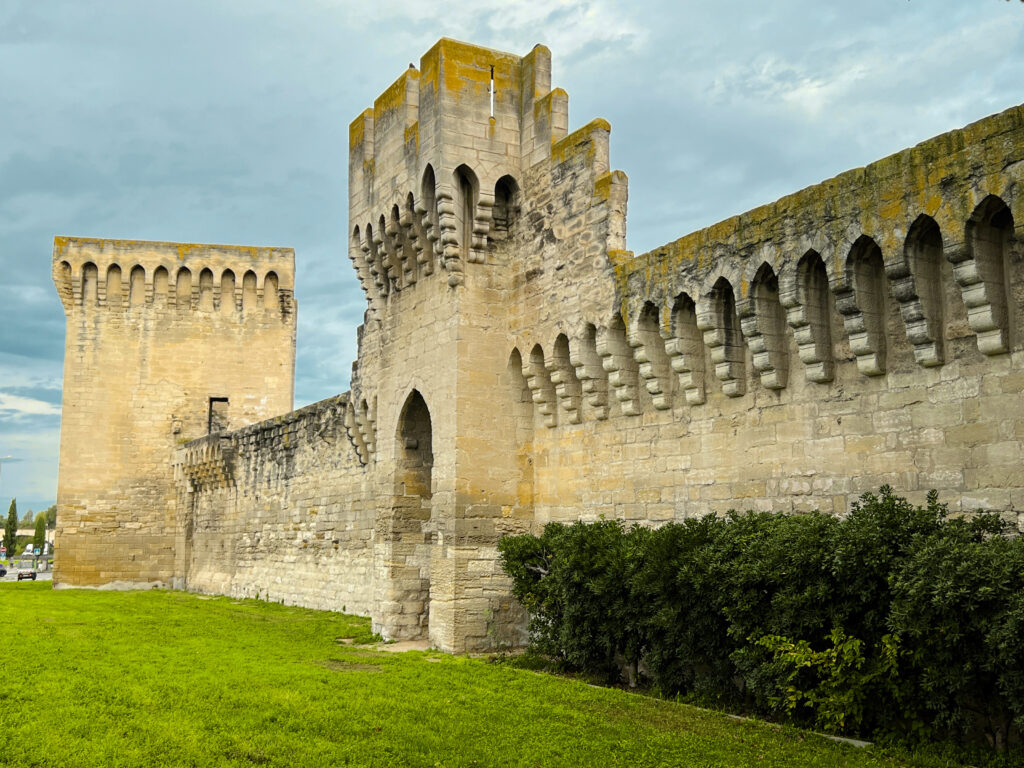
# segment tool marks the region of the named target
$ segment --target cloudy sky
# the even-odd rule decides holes
[[[55,500],[65,319],[50,280],[52,238],[67,235],[288,246],[296,248],[299,315],[296,406],[345,390],[364,302],[346,256],[347,124],[442,35],[523,54],[540,41],[553,50],[553,84],[569,91],[571,129],[599,116],[612,121],[612,163],[630,176],[629,248],[639,252],[1024,100],[1024,3],[1005,0],[771,0],[616,2],[612,0],[425,2],[318,0],[90,0],[3,0],[0,4],[0,458],[0,505],[5,512],[11,495],[37,510]]]

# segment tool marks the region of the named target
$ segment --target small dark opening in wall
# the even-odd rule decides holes
[[[208,434],[220,433],[228,428],[228,410],[229,398],[225,397],[210,397],[208,409]]]

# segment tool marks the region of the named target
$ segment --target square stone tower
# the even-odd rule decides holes
[[[67,317],[54,582],[61,586],[101,586],[121,583],[170,585],[175,567],[175,493],[172,458],[176,446],[208,433],[230,430],[292,409],[295,349],[294,252],[290,249],[57,237],[54,242],[53,277]]]
[[[349,188],[350,256],[369,303],[350,393],[360,455],[374,479],[379,508],[374,537],[374,627],[388,639],[427,637],[439,648],[464,652],[520,642],[523,624],[497,560],[497,542],[503,534],[528,530],[533,523],[532,410],[522,377],[529,364],[520,360],[509,370],[516,329],[569,307],[606,308],[615,298],[606,252],[624,246],[626,179],[608,167],[609,124],[597,119],[569,135],[567,93],[550,87],[551,53],[540,45],[523,57],[442,38],[422,57],[419,69],[410,67],[350,125]],[[555,408],[553,390],[544,407]]]

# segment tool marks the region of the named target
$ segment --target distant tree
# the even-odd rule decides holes
[[[18,523],[16,500],[12,498],[6,522],[3,539],[4,546],[6,549],[9,557],[13,557],[15,553],[15,549]]]
[[[24,528],[30,528],[34,525],[35,515],[32,509],[28,509],[25,514],[21,519],[19,527]]]
[[[33,543],[33,547],[41,552],[45,543],[46,527],[46,519],[44,514],[40,513],[36,518],[35,523],[35,527]]]
[[[46,526],[49,529],[55,529],[57,518],[57,507],[55,503],[39,514],[45,516]]]

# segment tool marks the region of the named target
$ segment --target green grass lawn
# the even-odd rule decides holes
[[[939,766],[947,763],[869,749],[858,749],[773,725],[739,721],[687,706],[472,659],[431,652],[388,653],[343,645],[339,638],[370,639],[367,619],[263,603],[158,591],[124,593],[51,589],[49,583],[0,584],[0,766],[29,766],[367,766]]]

